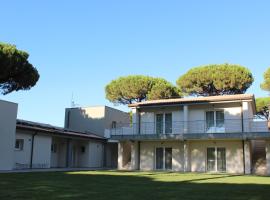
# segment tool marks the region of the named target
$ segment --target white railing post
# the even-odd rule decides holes
[[[184,117],[184,134],[188,133],[188,120],[189,122],[188,118],[188,113],[189,115],[188,111],[189,113],[188,109],[188,105],[184,105],[183,109]]]

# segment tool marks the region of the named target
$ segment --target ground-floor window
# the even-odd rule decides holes
[[[226,170],[226,149],[222,147],[211,147],[207,148],[207,171],[210,172],[225,172]]]
[[[157,148],[156,149],[156,155],[155,153],[156,158],[155,161],[156,161],[155,165],[157,170],[171,170],[172,168],[172,148],[166,147],[159,147]]]

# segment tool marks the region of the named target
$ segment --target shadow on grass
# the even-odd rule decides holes
[[[167,174],[175,180],[170,181],[166,174],[152,173],[136,173],[114,172],[90,172],[88,175],[87,172],[77,173],[53,172],[44,172],[42,173],[0,174],[0,199],[79,199],[103,200],[108,199],[112,200],[117,199],[117,200],[138,199],[140,200],[161,199],[171,200],[169,199],[202,200],[232,199],[241,200],[268,200],[270,196],[270,185],[266,184],[248,184],[244,182],[250,177],[231,175],[201,175],[191,174],[190,177],[186,174]],[[243,184],[222,183],[222,177],[224,180],[232,178],[241,178]],[[161,174],[167,181],[159,180]],[[220,181],[215,183],[215,180]]]

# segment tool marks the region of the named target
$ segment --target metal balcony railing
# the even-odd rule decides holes
[[[110,133],[113,137],[113,135],[160,135],[165,134],[163,135],[169,134],[178,135],[185,134],[220,133],[248,133],[257,132],[255,133],[264,132],[269,132],[268,125],[268,121],[264,120],[256,119],[225,119],[223,120],[206,120],[184,121],[176,121],[159,123],[153,122],[145,122],[129,124],[116,124],[115,128],[110,129]]]

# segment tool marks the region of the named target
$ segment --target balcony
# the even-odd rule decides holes
[[[117,124],[115,128],[108,130],[112,139],[179,139],[181,140],[190,139],[244,139],[266,138],[270,137],[270,133],[268,127],[268,121],[259,119],[224,119],[219,121],[208,121],[204,120],[192,121],[178,121],[157,123],[153,122],[142,122],[139,124]]]

